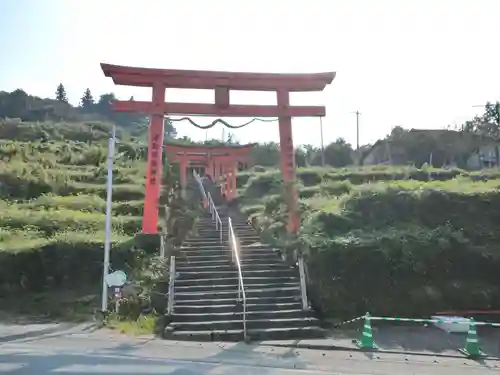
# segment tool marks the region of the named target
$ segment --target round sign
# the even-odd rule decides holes
[[[124,285],[126,281],[126,274],[122,271],[116,271],[107,275],[105,280],[107,285],[111,287],[120,287]]]

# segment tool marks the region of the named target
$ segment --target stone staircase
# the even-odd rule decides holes
[[[225,206],[217,208],[223,222],[223,244],[220,243],[220,232],[216,231],[211,217],[203,217],[198,222],[195,235],[184,242],[180,253],[176,258],[175,303],[169,326],[165,327],[164,338],[179,340],[212,341],[243,341],[243,305],[237,300],[238,280],[237,267],[231,263],[231,251],[227,244],[228,224]],[[261,242],[260,238],[244,219],[234,217],[233,226],[240,248],[243,279],[246,294],[247,318],[247,332],[249,340],[270,340],[324,337],[324,332],[312,310],[302,311],[299,276],[298,270],[287,265],[275,250]]]

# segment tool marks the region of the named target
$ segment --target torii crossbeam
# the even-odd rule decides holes
[[[303,117],[324,116],[326,111],[324,106],[290,106],[289,99],[289,92],[322,91],[335,77],[335,72],[307,74],[234,73],[230,72],[156,69],[112,65],[102,63],[101,67],[106,77],[111,77],[116,85],[152,87],[152,101],[118,101],[113,104],[113,109],[119,111],[148,113],[151,117],[149,131],[148,155],[144,212],[142,229],[143,233],[156,234],[158,221],[158,207],[160,192],[162,149],[164,133],[163,124],[165,115],[199,115],[229,117],[279,117],[281,166],[284,181],[287,186],[289,214],[287,229],[291,232],[298,232],[300,225],[300,219],[297,208],[298,195],[293,185],[288,183],[295,180],[295,165],[291,123],[291,117]],[[215,104],[165,102],[165,92],[166,88],[202,89],[213,89],[215,96]],[[277,105],[236,105],[230,103],[230,90],[273,91],[277,92]]]

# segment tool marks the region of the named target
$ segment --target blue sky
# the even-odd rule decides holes
[[[239,0],[99,0],[0,0],[0,91],[22,88],[31,94],[52,97],[59,81],[66,86],[70,101],[76,105],[86,86],[96,95],[111,91],[124,98],[134,95],[136,99],[149,100],[150,89],[127,87],[114,87],[110,79],[104,77],[99,66],[100,61],[124,65],[168,68],[270,72],[310,72],[337,71],[337,79],[323,92],[292,95],[292,104],[326,104],[328,113],[324,121],[325,143],[341,136],[355,144],[355,110],[361,110],[361,143],[373,142],[398,125],[408,128],[443,128],[449,124],[457,124],[479,112],[471,106],[500,99],[500,0],[306,0]],[[279,140],[277,124],[256,123],[234,133],[241,142]],[[295,144],[308,143],[319,144],[319,121],[315,119],[294,119],[293,131]],[[213,101],[211,92],[187,90],[167,90],[167,98],[176,101]],[[276,99],[272,93],[238,93],[230,96],[234,103],[273,104]],[[177,126],[179,133],[197,139],[205,139],[205,132],[183,123]],[[221,137],[219,126],[209,131],[208,137]],[[231,119],[231,123],[238,124],[246,119]],[[210,119],[201,119],[197,122],[205,125]]]

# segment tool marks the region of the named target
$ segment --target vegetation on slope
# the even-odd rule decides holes
[[[16,120],[0,120],[0,264],[0,297],[3,309],[11,307],[25,313],[48,313],[52,316],[76,315],[74,310],[91,312],[98,306],[103,260],[107,170],[106,165],[107,145],[111,124],[99,122],[26,123]],[[139,290],[151,290],[153,278],[164,277],[167,267],[161,266],[162,272],[158,272],[159,265],[154,256],[159,250],[159,238],[140,235],[145,177],[145,145],[124,134],[117,147],[113,173],[112,239],[111,268],[125,270]],[[189,213],[194,207],[187,205],[180,207],[176,199],[162,197],[162,204],[170,204],[174,209],[170,225],[173,243],[187,231],[179,226],[188,228],[193,222]],[[140,301],[122,309],[126,315],[137,316],[144,307]],[[165,191],[175,197],[175,185],[167,184]],[[167,167],[168,179],[173,182],[175,178]]]
[[[79,137],[86,135],[94,138],[92,142],[84,142],[66,137],[66,142],[35,140],[28,142],[11,140],[12,135],[5,131],[11,124],[3,122],[0,127],[0,138],[9,138],[0,140],[0,241],[0,295],[4,298],[61,289],[89,289],[88,285],[97,285],[101,280],[104,236],[105,206],[105,169],[103,163],[106,153],[105,133],[100,137],[90,131],[84,132],[81,125],[65,124],[52,124],[51,133],[70,131],[71,127],[80,129],[75,134]],[[135,235],[139,231],[142,206],[143,162],[119,156],[115,168],[115,195],[112,242],[113,250],[112,254],[113,266],[133,268],[138,259],[136,251],[131,249],[138,244]],[[36,125],[24,124],[17,129],[17,133],[30,137],[40,128]],[[96,301],[92,298],[85,303],[93,305]],[[94,289],[94,296],[97,300],[98,289]]]
[[[485,309],[499,307],[500,289],[500,253],[499,244],[500,171],[494,170],[472,173],[456,169],[449,170],[429,169],[403,168],[303,169],[298,171],[301,212],[303,223],[298,239],[289,238],[285,232],[286,208],[283,198],[279,171],[243,173],[238,178],[241,196],[238,202],[242,211],[251,217],[255,225],[275,244],[289,250],[299,249],[305,254],[314,303],[325,315],[345,317],[369,312],[394,316],[407,315],[423,315],[442,310]]]
[[[240,205],[275,243],[287,249],[300,249],[306,256],[315,304],[327,315],[352,315],[366,312],[397,314],[423,314],[444,308],[489,307],[499,303],[498,280],[495,271],[499,264],[496,233],[497,179],[497,171],[475,174],[457,170],[405,168],[340,169],[302,168],[299,172],[303,228],[298,239],[289,239],[284,232],[285,213],[279,172],[239,174]],[[159,264],[146,252],[157,249],[157,245],[138,235],[142,213],[147,121],[144,115],[117,114],[111,111],[114,94],[104,94],[96,101],[86,89],[78,108],[69,104],[62,84],[57,89],[56,100],[33,97],[20,90],[0,94],[0,128],[0,296],[3,306],[10,306],[12,300],[36,292],[41,309],[58,307],[60,315],[81,305],[94,306],[101,281],[106,187],[106,158],[107,140],[113,124],[118,125],[119,142],[114,172],[113,207],[112,266],[132,273],[135,282],[151,288],[152,274],[164,276],[165,265]],[[343,167],[358,159],[349,144],[340,139],[325,146],[325,165]],[[485,115],[465,124],[464,130],[495,137],[500,126],[495,105],[486,104]],[[401,147],[407,150],[405,162],[428,160],[429,151],[438,156],[441,145],[434,142],[423,144],[411,139]],[[251,155],[254,163],[271,167],[279,165],[279,148],[273,142],[257,146]],[[305,146],[295,150],[298,166],[321,165],[321,152],[317,147]],[[62,288],[92,290],[90,296],[75,300],[73,294],[53,300],[54,291]],[[189,216],[179,202],[171,202],[169,195],[176,187],[170,186],[161,203],[169,202],[173,216]],[[188,217],[177,221],[185,228],[179,232],[171,222],[169,228],[181,238],[190,221]],[[138,317],[142,306],[129,305],[124,312]],[[166,119],[166,137],[175,136],[175,127]],[[141,280],[137,271],[149,270],[149,276]],[[181,138],[176,142],[193,143],[189,138]],[[23,310],[30,311],[33,305],[27,304]]]

